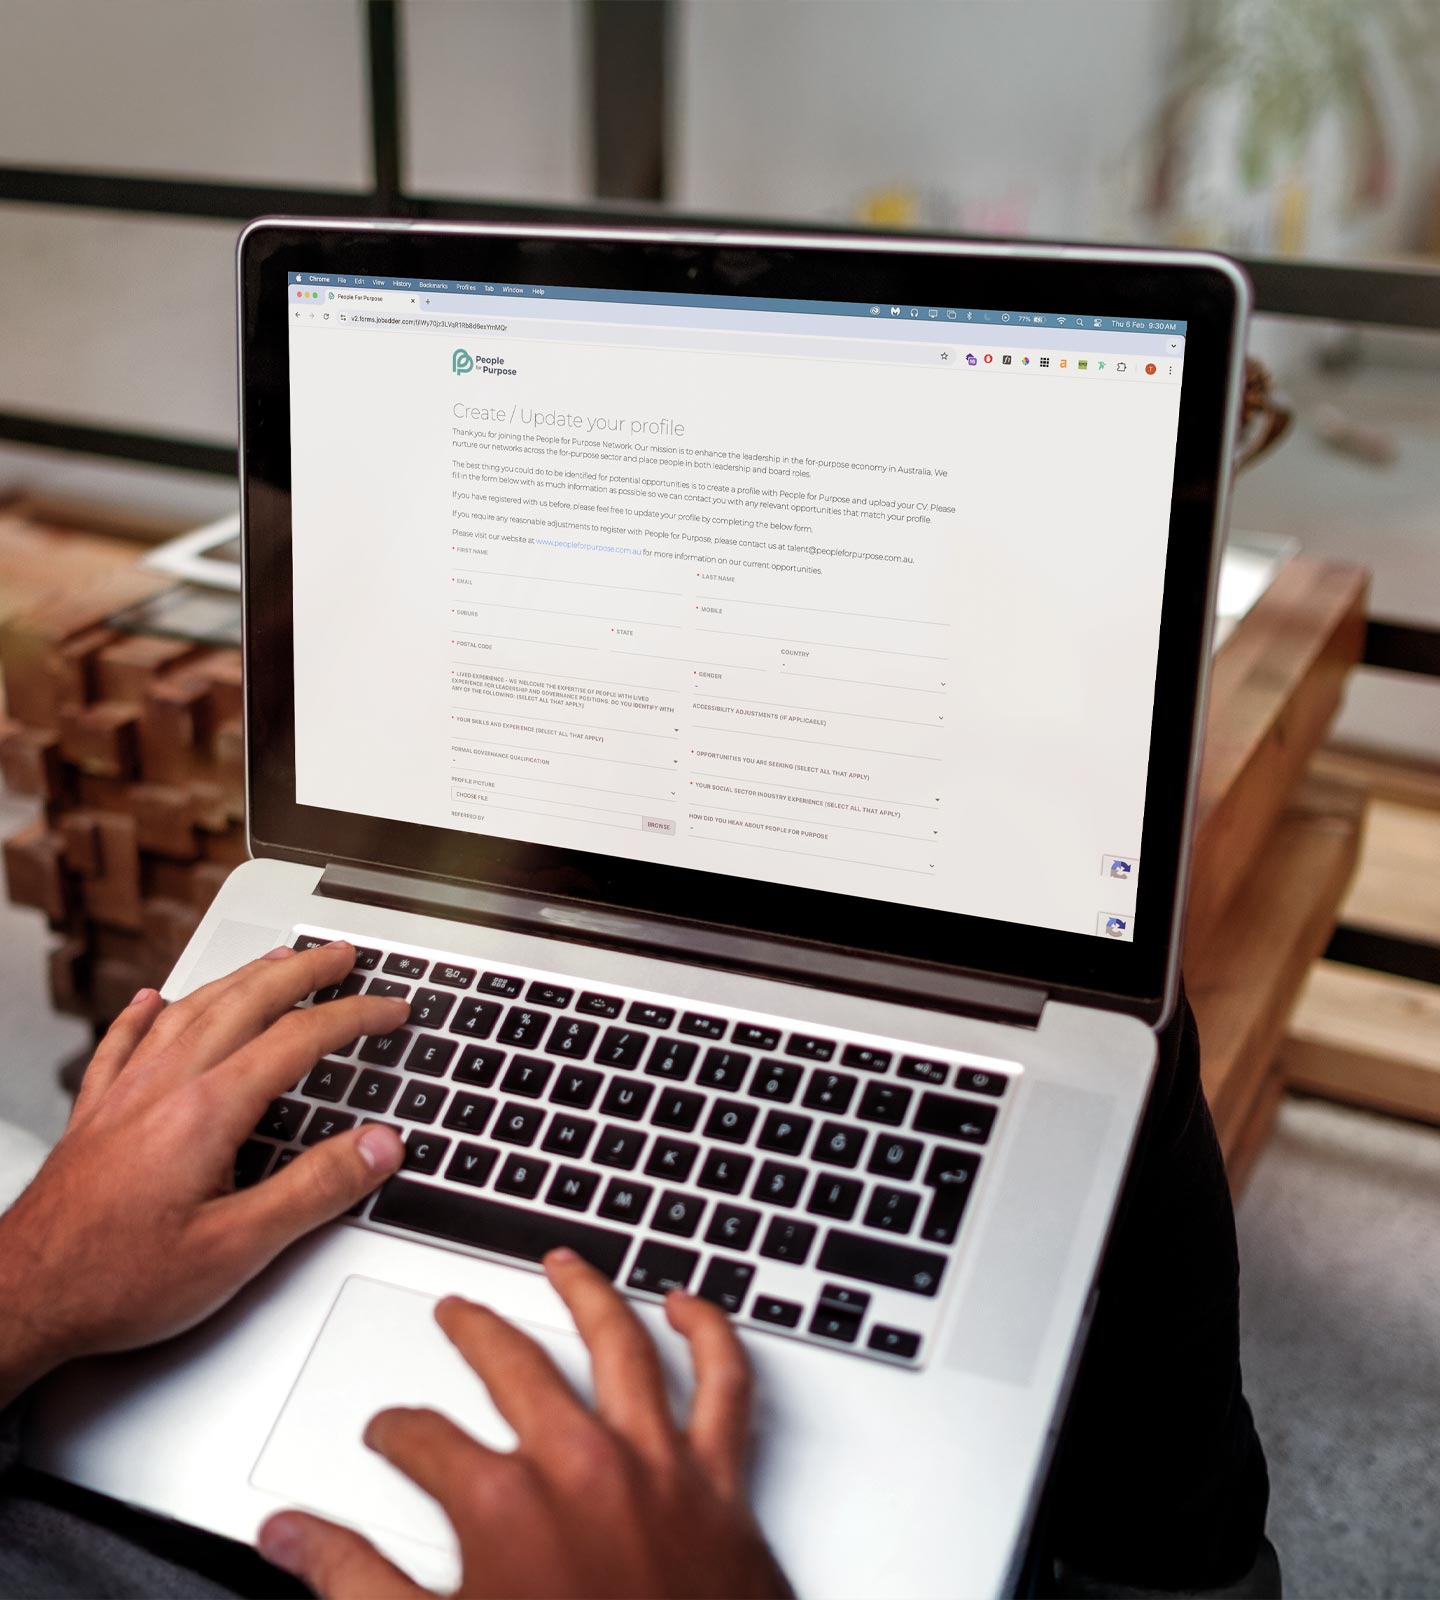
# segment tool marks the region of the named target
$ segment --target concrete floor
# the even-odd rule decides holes
[[[1280,1552],[1291,1600],[1440,1597],[1440,1265],[1440,1132],[1315,1102],[1291,1101],[1282,1111],[1274,1141],[1259,1162],[1239,1212],[1245,1378],[1270,1461],[1272,1485],[1271,1535]],[[88,1028],[51,1012],[45,998],[46,931],[39,915],[0,904],[0,1027],[6,1042],[0,1079],[0,1116],[52,1141],[62,1129],[69,1105],[55,1082],[58,1065],[88,1046]],[[30,807],[0,798],[0,836],[28,821]]]

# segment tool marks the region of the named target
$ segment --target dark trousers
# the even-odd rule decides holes
[[[1137,1588],[1200,1590],[1230,1585],[1250,1568],[1261,1551],[1269,1490],[1264,1454],[1241,1386],[1238,1315],[1238,1259],[1232,1202],[1216,1134],[1200,1085],[1200,1043],[1193,1013],[1184,998],[1161,1038],[1157,1077],[1101,1276],[1098,1304],[1047,1496],[1039,1540],[1050,1555],[1083,1574]]]

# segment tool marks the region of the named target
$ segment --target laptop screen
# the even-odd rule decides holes
[[[1113,940],[1133,940],[1187,324],[1113,315],[1107,306],[1021,312],[991,307],[765,299],[295,272],[288,273],[296,799],[301,805]]]

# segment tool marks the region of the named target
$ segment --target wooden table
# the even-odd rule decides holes
[[[240,681],[238,654],[119,634],[104,626],[107,615],[156,582],[130,569],[63,586],[0,626],[0,660],[9,694],[9,720],[0,722],[0,771],[11,788],[43,801],[42,818],[4,845],[9,898],[44,912],[58,936],[50,964],[52,1002],[103,1024],[141,984],[159,985],[231,865],[242,858]],[[1241,1182],[1267,1130],[1281,1091],[1273,1060],[1299,985],[1328,940],[1357,854],[1366,790],[1352,781],[1307,778],[1306,770],[1337,708],[1345,676],[1361,655],[1368,580],[1358,568],[1299,559],[1287,565],[1217,653],[1208,718],[1186,939],[1186,980],[1202,1029],[1205,1084],[1234,1180]],[[0,580],[7,548],[0,536]]]

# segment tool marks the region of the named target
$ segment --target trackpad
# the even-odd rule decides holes
[[[389,1406],[428,1407],[444,1413],[481,1442],[501,1450],[513,1449],[516,1437],[495,1408],[484,1385],[433,1321],[435,1297],[356,1275],[346,1279],[250,1477],[254,1487],[369,1534],[391,1534],[459,1556],[449,1524],[436,1503],[362,1442],[363,1429],[376,1412]],[[577,1333],[514,1320],[538,1340],[587,1403],[592,1397],[588,1355]],[[387,1551],[405,1564],[403,1554],[392,1547]]]

